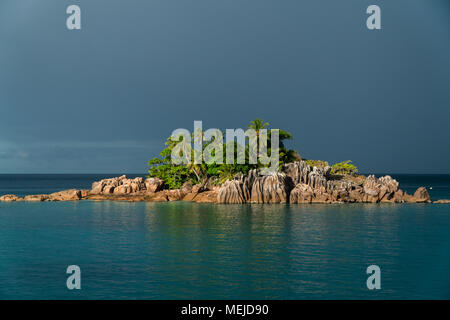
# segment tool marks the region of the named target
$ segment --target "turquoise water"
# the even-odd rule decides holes
[[[185,202],[143,203],[81,201],[77,202],[15,203],[0,203],[0,299],[332,299],[336,298],[391,299],[450,299],[450,205],[424,204],[279,205],[233,205],[199,204]],[[74,264],[81,267],[82,290],[69,291],[66,287],[66,267]],[[371,291],[366,288],[366,268],[373,263],[381,267],[381,291]]]
[[[66,299],[77,298],[100,299],[190,299],[233,298],[237,299],[372,298],[450,298],[450,207],[445,205],[290,205],[214,205],[179,202],[169,203],[150,203],[86,202],[73,203],[14,203],[0,204],[0,298],[43,299]],[[367,290],[365,268],[371,264],[380,265],[382,273],[382,289],[377,292]],[[82,291],[67,291],[65,268],[73,264],[79,265],[82,271]]]

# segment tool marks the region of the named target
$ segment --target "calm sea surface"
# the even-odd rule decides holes
[[[232,205],[200,204],[185,202],[143,203],[80,201],[76,202],[14,203],[0,203],[0,299],[306,299],[362,298],[367,299],[450,299],[450,205],[424,204],[262,205]],[[92,181],[115,175],[0,175],[0,195],[10,193],[20,195],[51,192],[69,188],[89,188]],[[410,192],[421,185],[434,188],[429,191],[433,199],[450,198],[450,175],[392,175],[401,182],[401,188]],[[81,267],[82,290],[69,291],[66,287],[66,267],[74,264]],[[381,290],[371,291],[366,288],[366,267],[374,263],[381,268]]]

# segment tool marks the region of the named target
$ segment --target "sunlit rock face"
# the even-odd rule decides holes
[[[248,176],[240,176],[233,180],[227,181],[220,187],[218,194],[217,202],[222,203],[233,203],[237,204],[248,203],[284,203],[288,202],[288,196],[290,189],[288,186],[289,182],[286,175],[283,173],[276,173],[269,175],[258,175],[256,170],[250,171]]]
[[[308,185],[303,183],[298,183],[292,191],[291,190],[290,197],[290,203],[311,203],[313,199],[314,196],[314,192],[312,188]]]
[[[313,167],[309,165],[304,161],[299,161],[284,165],[283,172],[289,177],[292,182],[293,186],[294,186],[300,183],[306,184],[311,186],[312,188],[325,187],[327,186],[327,181],[332,167],[327,166],[323,168]]]
[[[148,179],[144,182],[142,177],[138,177],[133,179],[129,179],[124,175],[122,176],[108,179],[104,179],[93,183],[90,192],[91,195],[100,194],[128,194],[146,190],[148,184],[150,192],[155,192],[161,189],[163,184],[162,180],[153,178]]]
[[[237,180],[230,180],[225,182],[224,182],[220,189],[218,193],[217,200],[218,204],[219,203],[242,204],[247,202],[246,190],[244,192],[244,185],[241,181]]]
[[[287,176],[283,173],[273,173],[275,174],[261,176],[256,178],[252,186],[251,191],[250,203],[284,203],[289,202],[288,195],[290,191],[288,184]]]
[[[147,178],[145,181],[145,190],[150,193],[154,193],[159,191],[163,189],[164,183],[164,181],[158,178]],[[182,191],[186,192],[188,191],[184,190]]]
[[[0,201],[6,202],[10,202],[23,201],[23,198],[21,198],[15,195],[9,194],[1,196],[0,197]]]

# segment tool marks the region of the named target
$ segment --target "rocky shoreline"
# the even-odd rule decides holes
[[[294,204],[307,203],[431,203],[430,197],[425,187],[418,188],[412,196],[400,189],[397,181],[389,176],[377,178],[373,175],[368,176],[356,175],[330,175],[330,167],[319,168],[310,166],[304,161],[285,164],[280,172],[269,175],[260,175],[257,170],[251,170],[247,176],[237,176],[232,180],[227,180],[220,186],[211,181],[195,185],[186,182],[180,189],[171,190],[167,189],[163,180],[156,178],[139,178],[129,179],[125,176],[117,177],[94,182],[90,190],[83,190],[71,189],[49,194],[29,195],[22,198],[15,195],[5,195],[0,197],[0,201],[6,202],[23,201],[35,202],[48,201],[76,201],[80,200],[111,201],[140,201],[161,202],[182,200],[203,203],[241,204],[250,203],[290,203]],[[433,203],[450,203],[450,200],[438,200]]]

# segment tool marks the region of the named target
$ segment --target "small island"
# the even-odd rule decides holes
[[[0,197],[0,201],[8,202],[19,201],[76,201],[80,200],[113,201],[148,201],[159,202],[183,200],[204,203],[239,204],[258,203],[262,204],[355,203],[431,203],[430,197],[425,187],[419,187],[412,196],[400,189],[397,181],[388,175],[378,178],[373,175],[366,176],[359,174],[357,168],[350,160],[330,165],[327,161],[303,159],[295,150],[287,149],[282,141],[292,139],[291,134],[278,128],[280,142],[277,151],[279,155],[279,169],[275,172],[262,174],[265,165],[259,162],[254,164],[240,164],[236,162],[231,164],[205,164],[172,164],[171,155],[177,142],[169,138],[166,143],[166,148],[160,153],[160,157],[149,161],[149,175],[145,180],[141,177],[130,179],[124,175],[94,182],[90,190],[71,189],[49,194],[28,195],[23,198],[9,194]],[[257,118],[247,126],[258,134],[269,125]],[[244,146],[242,150],[248,158],[248,146]],[[450,203],[450,200],[439,200],[434,203]],[[233,141],[233,148],[237,148],[238,144]],[[266,139],[270,140],[270,134]]]

